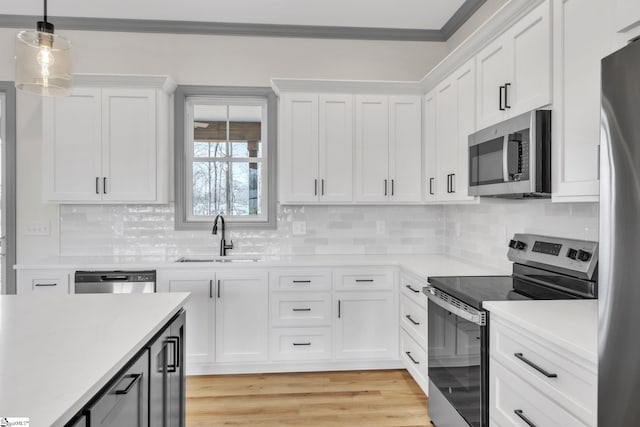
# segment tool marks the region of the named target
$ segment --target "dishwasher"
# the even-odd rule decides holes
[[[156,290],[156,270],[149,270],[145,271],[75,271],[75,294],[108,293],[124,294],[131,293],[154,293]]]

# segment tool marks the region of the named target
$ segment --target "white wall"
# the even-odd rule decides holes
[[[416,42],[405,42],[245,37],[58,31],[73,41],[75,69],[78,73],[138,74],[170,75],[181,84],[269,86],[271,77],[373,80],[418,80],[446,55],[446,43]],[[41,203],[41,98],[20,92],[17,96],[17,240],[17,257],[19,264],[67,252],[69,239],[60,239],[60,217],[58,205]],[[0,80],[13,80],[13,48],[16,29],[0,29]],[[33,221],[50,223],[51,233],[46,237],[24,236],[25,227]],[[394,242],[381,243],[379,236],[375,247],[398,247]],[[84,234],[88,247],[101,247],[99,242],[92,244],[90,235]],[[402,250],[411,251],[414,244],[409,243]],[[182,234],[178,246],[187,245]],[[392,217],[392,213],[384,213],[383,218]]]

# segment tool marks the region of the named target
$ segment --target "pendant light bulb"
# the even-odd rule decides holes
[[[15,86],[19,89],[45,96],[51,96],[66,95],[70,92],[72,80],[71,61],[71,43],[65,38],[54,34],[54,25],[47,22],[46,5],[46,0],[44,0],[44,21],[38,21],[36,30],[27,30],[19,32],[17,36],[15,49],[16,71]]]

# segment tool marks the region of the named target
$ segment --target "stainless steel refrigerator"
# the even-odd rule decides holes
[[[640,425],[640,179],[640,41],[636,41],[602,60],[602,92],[600,204],[599,315],[598,427],[624,427]]]

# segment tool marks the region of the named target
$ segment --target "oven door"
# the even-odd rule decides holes
[[[443,301],[438,295],[426,294],[429,298],[428,307],[428,365],[429,387],[429,415],[437,427],[469,425],[475,427],[488,427],[488,362],[487,353],[488,337],[482,313],[469,307],[476,312],[472,316],[466,311],[448,303],[454,299],[447,295],[449,301]]]

